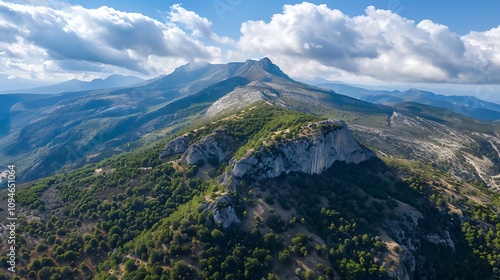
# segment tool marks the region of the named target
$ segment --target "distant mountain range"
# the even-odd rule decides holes
[[[68,92],[84,91],[101,89],[112,88],[124,87],[133,85],[144,81],[143,79],[133,76],[116,75],[112,75],[104,79],[95,79],[91,81],[87,82],[74,79],[64,82],[52,85],[19,90],[15,90],[1,91],[0,94],[13,94],[17,93],[30,94],[54,94]]]
[[[4,160],[13,160],[19,162],[19,168],[24,170],[24,179],[32,179],[48,175],[62,168],[94,161],[120,151],[133,148],[132,141],[151,141],[166,133],[157,131],[169,127],[168,131],[174,131],[205,114],[213,116],[223,111],[235,110],[261,100],[302,111],[313,113],[319,112],[348,119],[356,115],[360,119],[371,120],[370,114],[389,115],[390,108],[361,101],[294,81],[268,59],[264,58],[258,61],[250,60],[225,64],[189,64],[180,67],[170,74],[127,87],[81,91],[64,94],[0,94],[0,117],[5,124],[0,132],[0,144],[3,148]],[[150,138],[142,138],[148,134]]]
[[[316,86],[320,87],[330,89],[340,94],[342,94],[365,101],[378,104],[391,105],[407,102],[413,102],[443,108],[478,119],[491,121],[500,120],[500,105],[498,104],[482,100],[472,96],[465,96],[453,95],[447,96],[417,89],[409,89],[405,91],[393,90],[395,91],[377,90],[372,90],[339,83],[323,83]]]
[[[415,90],[400,92],[371,91],[350,87],[326,89],[294,81],[267,58],[224,64],[195,63],[182,66],[170,74],[129,86],[53,94],[0,94],[0,168],[15,163],[19,215],[27,217],[19,234],[21,258],[16,259],[22,279],[66,278],[71,279],[464,279],[499,279],[500,201],[500,123],[481,120],[440,107],[423,104],[428,101],[434,104],[495,111],[495,105],[476,100],[469,104],[468,98],[441,97],[431,93]],[[0,221],[9,215],[6,183],[0,182]],[[9,279],[10,271],[0,265],[0,279]],[[5,241],[0,250],[10,251]],[[0,178],[7,174],[0,169]]]
[[[113,154],[152,142],[178,130],[201,118],[213,117],[240,109],[258,101],[262,101],[309,114],[326,116],[369,127],[386,127],[395,111],[404,110],[405,114],[413,114],[451,125],[454,119],[459,119],[462,128],[490,132],[495,130],[491,123],[481,123],[445,109],[436,111],[418,104],[428,100],[432,101],[442,97],[433,94],[414,90],[403,92],[372,91],[337,85],[334,91],[309,85],[293,80],[267,58],[252,60],[224,64],[192,63],[179,67],[170,74],[146,81],[123,77],[111,77],[105,80],[90,82],[83,85],[95,87],[113,84],[111,88],[85,90],[81,88],[76,92],[57,94],[0,94],[0,121],[5,124],[0,127],[1,163],[17,162],[25,180],[39,178],[67,168],[73,168],[89,162],[94,162]],[[482,107],[471,112],[496,115],[498,105],[477,100]],[[454,104],[434,101],[433,106],[449,105],[450,109],[469,109],[465,100],[456,99]],[[64,88],[76,90],[78,81],[52,86],[52,91],[58,91]],[[131,86],[117,87],[117,81],[127,80],[135,84]]]

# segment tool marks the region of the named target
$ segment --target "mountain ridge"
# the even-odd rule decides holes
[[[376,143],[382,147],[388,145],[378,140],[373,142],[371,132],[381,135],[388,135],[397,139],[401,149],[411,150],[412,141],[420,141],[434,150],[436,144],[433,139],[422,139],[421,135],[443,134],[439,131],[432,132],[433,127],[428,120],[444,130],[453,129],[458,133],[477,134],[475,142],[470,143],[489,153],[492,163],[498,161],[493,153],[496,143],[489,137],[498,137],[498,124],[474,120],[452,112],[434,107],[406,103],[390,106],[369,103],[292,80],[268,59],[264,58],[258,61],[251,60],[226,64],[189,64],[181,67],[164,77],[143,82],[139,85],[126,88],[74,93],[70,95],[50,96],[46,99],[20,100],[15,96],[5,107],[1,116],[13,125],[5,126],[0,137],[0,145],[6,148],[2,151],[4,163],[16,161],[22,174],[19,180],[31,180],[100,160],[116,153],[130,150],[172,134],[194,122],[240,110],[258,101],[263,101],[305,113],[336,119],[343,119],[350,127],[359,128],[354,131],[368,143]],[[493,186],[497,172],[493,165],[478,164],[479,160],[468,157],[476,168],[471,168],[464,165],[462,160],[453,157],[453,161],[461,167],[455,171],[466,170],[472,174],[468,177],[483,180]],[[412,120],[409,124],[423,122],[415,126],[390,126],[390,118],[395,112],[402,113]],[[469,154],[474,151],[458,141],[452,149],[465,151]],[[435,157],[434,153],[421,152],[420,157]],[[429,129],[430,133],[414,130],[418,127]],[[397,152],[389,145],[391,153]],[[361,127],[365,132],[359,135]],[[188,71],[188,76],[180,77]]]
[[[108,156],[112,153],[133,148],[127,142],[140,141],[150,142],[164,135],[159,129],[171,127],[177,129],[198,118],[206,115],[207,109],[212,115],[227,109],[236,110],[256,101],[263,100],[305,112],[327,114],[335,118],[347,116],[372,122],[371,115],[377,115],[381,122],[390,112],[389,108],[378,105],[374,105],[313,87],[292,80],[266,57],[258,61],[254,60],[224,64],[194,64],[182,66],[168,75],[129,87],[115,89],[87,91],[52,96],[48,95],[41,99],[33,100],[15,100],[3,111],[4,119],[14,125],[6,125],[0,139],[0,144],[5,147],[3,160],[9,161],[16,160],[27,179],[33,179],[49,175],[63,168],[70,168]],[[245,101],[241,91],[250,97]],[[80,139],[70,136],[79,135]]]
[[[116,74],[113,74],[104,79],[99,78],[88,81],[83,81],[74,79],[56,84],[26,89],[18,90],[12,90],[4,91],[0,92],[0,94],[55,94],[69,92],[75,92],[86,91],[110,88],[122,87],[129,86],[142,82],[144,80],[134,76],[128,76]]]
[[[494,160],[493,148],[480,143],[482,133],[472,134],[465,128],[451,126],[455,115],[433,116],[433,106],[419,107],[412,103],[404,113],[393,113],[390,124],[385,126],[325,121],[329,117],[306,114],[262,101],[238,110],[190,124],[185,130],[134,151],[117,155],[75,170],[23,185],[19,190],[21,214],[33,219],[22,224],[20,251],[27,253],[18,262],[23,268],[18,274],[23,278],[46,278],[51,275],[63,275],[73,279],[128,279],[132,278],[205,279],[212,277],[244,279],[332,278],[355,279],[452,279],[463,277],[470,279],[493,279],[500,275],[496,267],[500,253],[495,245],[500,236],[498,229],[498,192],[477,182],[479,177],[464,177],[468,170],[453,171],[463,165],[460,161],[451,162],[452,169],[446,169],[445,158],[433,159],[426,147],[437,141],[435,154],[442,155],[449,149],[459,161],[462,154],[470,159],[478,155]],[[337,161],[315,169],[320,174],[307,174],[307,167],[278,173],[269,163],[278,158],[300,157],[301,152],[286,152],[300,146],[302,151],[328,158],[333,155],[318,147],[345,148],[340,154],[349,154],[352,140],[360,143],[359,151],[368,147],[377,154],[357,163]],[[224,174],[231,174],[238,161],[251,158],[257,166],[249,171],[273,176],[242,176],[235,187],[224,184]],[[349,131],[344,126],[349,126],[350,141],[323,141]],[[418,109],[426,109],[421,116],[413,115]],[[465,139],[449,135],[462,132]],[[307,161],[319,165],[321,159]],[[388,144],[400,150],[390,151]],[[427,135],[418,134],[425,127]],[[6,215],[6,211],[0,211],[0,218]],[[7,207],[3,199],[0,207]]]
[[[2,153],[0,165],[15,162],[19,209],[18,250],[21,257],[17,259],[20,279],[186,279],[443,279],[495,279],[499,277],[500,251],[500,124],[471,118],[449,110],[413,102],[405,102],[389,106],[369,103],[292,80],[268,59],[219,65],[201,64],[186,65],[166,76],[126,88],[74,93],[40,100],[24,100],[15,95],[1,108],[11,124],[0,138]],[[0,191],[0,220],[8,215],[8,189]],[[0,279],[7,279],[5,266],[0,266]],[[0,245],[0,251],[9,251],[5,242]]]
[[[385,90],[370,90],[345,84],[331,83],[323,83],[317,85],[320,87],[328,88],[345,95],[365,101],[377,104],[391,105],[410,101],[443,108],[478,119],[489,121],[500,120],[500,104],[495,103],[482,100],[473,96],[446,95],[438,94],[430,91],[420,90],[415,88],[411,88],[404,91],[396,90],[391,91]]]
[[[264,58],[258,61],[254,60],[248,60],[244,62],[232,62],[225,64],[195,63],[189,63],[175,69],[172,73],[147,81],[143,82],[139,85],[147,90],[179,88],[177,90],[182,93],[193,93],[202,90],[212,84],[231,78],[238,76],[252,80],[258,80],[266,78],[268,73],[272,75],[282,76],[284,78],[291,79],[280,70],[278,66],[274,65],[268,58]],[[251,77],[252,73],[257,76]]]

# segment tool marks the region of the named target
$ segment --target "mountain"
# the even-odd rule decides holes
[[[134,76],[115,75],[110,76],[105,79],[95,79],[91,81],[87,82],[74,79],[64,82],[53,85],[39,87],[28,89],[11,90],[7,91],[0,92],[0,94],[15,94],[19,93],[28,94],[54,94],[66,92],[86,91],[99,89],[112,88],[131,86],[131,85],[138,84],[144,80]]]
[[[500,242],[500,190],[494,185],[498,179],[500,132],[497,124],[477,120],[446,110],[416,103],[404,103],[392,108],[384,123],[359,117],[346,122],[318,113],[313,115],[273,103],[282,95],[268,101],[261,100],[239,109],[222,111],[212,116],[199,118],[180,130],[151,144],[86,165],[81,168],[18,186],[19,223],[17,252],[21,255],[17,262],[20,279],[66,278],[71,279],[245,279],[494,279],[499,278]],[[169,108],[173,110],[200,99],[207,103],[232,93],[249,79],[233,77],[176,101],[189,100]],[[3,265],[0,269],[0,279],[8,279],[9,273]],[[1,209],[8,209],[5,197],[0,203]],[[357,100],[359,106],[379,108]],[[8,211],[0,211],[0,219],[5,219]],[[7,264],[8,257],[1,256],[0,260]],[[2,251],[9,251],[4,241]],[[296,90],[306,95],[305,88]]]
[[[389,105],[406,102],[416,102],[422,104],[443,108],[478,119],[490,121],[500,120],[500,105],[495,103],[485,101],[472,96],[448,96],[436,94],[432,92],[415,89],[411,89],[404,91],[398,91],[370,90],[343,84],[333,83],[318,84],[318,87],[331,89],[338,93],[353,97],[368,102],[379,104]]]
[[[278,80],[292,80],[267,58],[265,58],[259,61],[249,60],[245,62],[237,62],[225,64],[193,63],[189,63],[174,70],[171,74],[148,81],[143,82],[136,87],[123,89],[115,92],[118,93],[133,93],[146,92],[151,95],[162,97],[166,100],[172,99],[196,93],[210,86],[235,77],[247,79],[249,81],[260,81],[277,79]]]
[[[0,107],[6,126],[0,133],[0,166],[16,165],[16,277],[24,279],[385,279],[499,279],[500,273],[500,123],[480,120],[449,110],[406,100],[406,96],[432,97],[430,93],[409,91],[396,103],[374,104],[294,81],[268,59],[223,64],[200,63],[183,65],[170,74],[127,87],[47,95],[3,94]],[[6,172],[0,170],[0,219],[5,221],[10,213],[9,199],[13,196],[5,183]],[[0,279],[11,279],[8,242],[0,244],[1,257]]]
[[[0,137],[0,144],[3,148],[0,163],[17,162],[22,174],[21,180],[31,180],[52,174],[65,169],[77,167],[89,162],[95,162],[109,156],[156,140],[185,126],[203,115],[214,116],[223,111],[238,109],[257,101],[262,100],[304,112],[326,115],[351,120],[357,119],[359,123],[384,122],[391,110],[383,106],[368,103],[296,82],[290,78],[268,59],[264,58],[258,61],[253,60],[224,64],[190,64],[180,67],[170,74],[129,87],[76,92],[71,94],[49,95],[44,100],[18,100],[19,94],[4,109],[4,119],[9,121]]]
[[[15,77],[3,74],[0,74],[0,85],[2,85],[0,92],[2,91],[6,91],[6,88],[14,90],[21,90],[27,88],[31,88],[38,87],[43,85],[45,84],[38,81],[35,81],[18,77]]]
[[[372,90],[363,88],[342,83],[323,82],[315,85],[319,87],[333,90],[336,92],[358,99],[362,99],[368,96],[385,95],[389,95],[393,93],[397,93],[399,91],[376,90]]]

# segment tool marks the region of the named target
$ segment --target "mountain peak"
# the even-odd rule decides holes
[[[260,68],[264,70],[267,70],[273,67],[277,67],[269,58],[265,57],[261,59],[257,61],[257,60],[250,59],[246,60],[246,61],[243,66],[250,67],[256,67]]]
[[[266,72],[267,74],[271,74],[277,76],[284,77],[282,78],[290,79],[288,75],[287,75],[275,64],[269,59],[269,58],[265,57],[257,61],[255,60],[248,60],[243,64],[244,72],[253,74],[255,73],[259,73],[256,78],[260,80],[262,75],[262,71]]]
[[[264,66],[264,67],[267,66],[274,65],[272,61],[267,57],[265,57],[263,58],[258,61],[259,65],[261,65],[261,67]]]

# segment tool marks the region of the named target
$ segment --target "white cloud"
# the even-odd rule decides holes
[[[248,21],[242,24],[241,30],[242,34],[237,44],[240,50],[252,54],[268,55],[278,62],[284,62],[280,66],[294,77],[313,76],[358,77],[358,79],[373,79],[386,81],[415,82],[484,83],[500,83],[500,27],[486,32],[473,32],[461,37],[444,26],[427,20],[416,23],[387,10],[378,10],[371,6],[365,10],[365,15],[350,17],[338,10],[333,10],[324,5],[316,5],[306,2],[296,5],[285,5],[282,13],[273,15],[269,22],[259,21]],[[485,76],[493,77],[489,81],[485,81]]]
[[[474,62],[474,67],[481,70],[477,73],[483,76],[481,83],[499,83],[500,76],[500,26],[487,31],[483,32],[471,32],[461,38],[467,46],[467,56],[469,61]]]
[[[32,4],[17,4],[0,1],[0,73],[17,76],[43,79],[59,77],[73,76],[80,71],[109,72],[137,72],[146,75],[158,75],[172,70],[173,64],[162,65],[156,61],[177,62],[176,66],[194,60],[205,60],[210,61],[219,60],[222,51],[217,47],[206,45],[195,37],[203,34],[188,34],[173,21],[163,23],[138,13],[126,13],[107,7],[91,9],[56,2],[48,6],[36,6]],[[174,5],[171,11],[181,11],[195,19],[197,15]],[[214,38],[219,38],[210,31],[210,24],[206,22],[206,28],[197,32],[207,32]]]
[[[320,77],[336,80],[367,82],[385,81],[394,82],[500,83],[500,27],[482,32],[471,32],[463,36],[457,35],[446,26],[427,20],[415,22],[390,11],[368,7],[364,15],[351,17],[338,10],[305,2],[297,5],[285,5],[282,13],[276,14],[268,21],[247,21],[241,25],[241,36],[237,41],[214,34],[210,20],[184,8],[178,4],[171,5],[164,23],[138,13],[127,13],[107,7],[88,9],[55,0],[43,1],[21,0],[17,4],[0,0],[0,74],[30,79],[51,80],[62,80],[94,76],[100,73],[142,74],[150,77],[171,72],[176,67],[190,61],[206,61],[216,63],[268,56],[292,77],[306,79]]]
[[[200,16],[194,12],[186,10],[179,4],[175,4],[171,6],[171,10],[169,14],[169,18],[171,22],[176,23],[183,25],[188,29],[192,31],[192,35],[196,37],[204,37],[220,43],[229,44],[235,43],[230,38],[226,37],[221,37],[216,34],[212,31],[212,23],[206,18]]]

